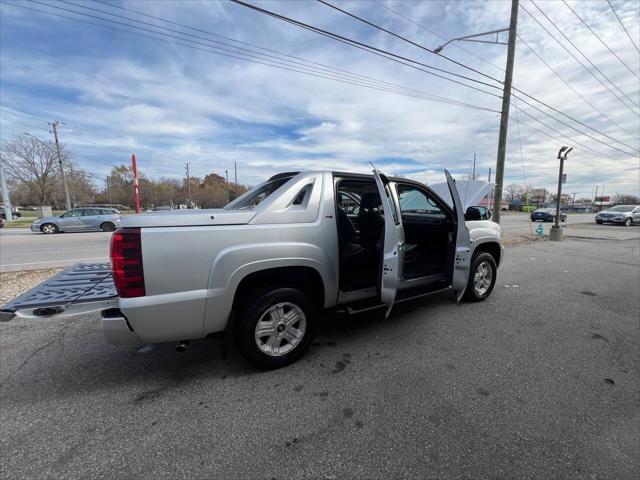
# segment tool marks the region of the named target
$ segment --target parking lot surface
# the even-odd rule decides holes
[[[567,240],[562,242],[540,242],[509,248],[493,295],[485,303],[455,305],[448,293],[397,308],[387,321],[373,313],[355,317],[325,316],[315,344],[297,364],[276,371],[260,372],[250,367],[232,350],[223,362],[218,339],[194,342],[187,353],[179,354],[168,344],[133,348],[107,345],[100,334],[97,317],[35,321],[17,320],[0,326],[1,425],[0,454],[2,478],[416,478],[591,478],[634,479],[640,476],[639,360],[640,256],[636,241]]]

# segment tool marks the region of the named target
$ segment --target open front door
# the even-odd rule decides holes
[[[378,171],[374,168],[374,175],[376,183],[381,199],[385,223],[382,256],[378,278],[378,287],[380,299],[387,307],[385,316],[388,317],[394,303],[398,286],[402,273],[402,269],[404,258],[404,234],[400,217],[396,210],[394,203],[391,197],[392,194],[391,189],[385,189],[385,185]]]
[[[465,291],[469,276],[471,257],[471,248],[470,235],[465,223],[464,213],[465,213],[455,182],[448,171],[445,168],[445,173],[447,182],[453,203],[454,212],[457,224],[454,266],[452,277],[452,287],[455,293],[456,299],[459,302]]]

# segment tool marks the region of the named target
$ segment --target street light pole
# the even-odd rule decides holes
[[[556,241],[562,240],[562,232],[559,225],[560,219],[561,200],[562,190],[562,186],[564,163],[568,155],[573,149],[572,147],[563,146],[559,151],[557,157],[560,161],[559,171],[558,186],[556,204],[556,208],[555,223],[552,227],[550,233],[549,240]]]
[[[494,198],[493,218],[496,223],[500,223],[500,215],[502,203],[502,198],[504,171],[506,152],[507,137],[512,80],[514,64],[517,22],[519,0],[512,0],[508,42],[507,60],[504,83],[500,126],[499,131],[498,150],[497,155]]]

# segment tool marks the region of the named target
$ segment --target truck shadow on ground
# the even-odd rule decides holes
[[[372,352],[386,354],[384,342],[372,343],[372,338],[398,334],[406,326],[404,335],[411,336],[411,322],[416,321],[417,309],[427,323],[431,310],[446,305],[456,308],[449,293],[441,293],[433,296],[397,305],[389,318],[385,319],[383,309],[352,315],[341,313],[324,313],[320,316],[316,336],[310,348],[302,358],[292,365],[273,371],[259,370],[249,364],[240,356],[232,342],[217,338],[192,341],[186,353],[176,352],[174,343],[126,347],[109,345],[103,339],[96,320],[63,324],[54,338],[43,338],[40,347],[20,352],[21,359],[4,371],[1,383],[4,401],[21,402],[47,401],[46,391],[57,398],[102,390],[122,389],[135,390],[134,404],[152,401],[165,391],[187,388],[190,384],[205,382],[215,388],[223,388],[231,381],[250,381],[255,378],[269,382],[276,378],[291,382],[302,373],[319,377],[338,372],[345,367],[345,358],[336,359],[336,352],[362,350],[363,342],[371,342]]]

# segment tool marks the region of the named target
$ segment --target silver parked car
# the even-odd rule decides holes
[[[596,224],[602,224],[606,222],[619,224],[623,224],[628,227],[633,223],[640,223],[640,206],[636,205],[619,205],[597,213],[595,218]]]
[[[52,234],[60,232],[83,231],[96,231],[113,232],[120,224],[121,220],[121,216],[118,210],[109,208],[84,207],[70,210],[57,216],[47,217],[35,221],[31,226],[31,231],[47,234]]]

